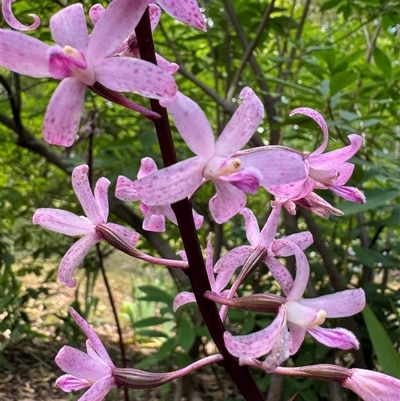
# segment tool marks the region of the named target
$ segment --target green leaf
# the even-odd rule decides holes
[[[348,86],[358,79],[358,73],[357,73],[353,71],[341,71],[332,76],[332,77],[330,81],[330,92],[331,96]]]
[[[377,47],[375,47],[374,52],[374,59],[375,63],[380,70],[385,74],[387,78],[390,78],[392,74],[392,68],[391,61],[387,55],[381,50]]]
[[[322,5],[320,9],[321,12],[324,11],[331,9],[339,5],[342,1],[343,0],[328,0],[330,1],[325,1]]]
[[[361,204],[349,202],[343,203],[337,206],[346,216],[383,206],[389,201],[399,196],[399,192],[397,190],[389,189],[385,189],[377,189],[364,191],[367,201],[365,204]]]
[[[189,351],[194,342],[196,338],[196,336],[194,328],[190,322],[186,319],[183,318],[179,323],[178,328],[177,338],[177,342],[185,351]]]
[[[170,294],[161,288],[149,285],[145,285],[147,286],[140,286],[139,289],[147,295],[141,297],[137,299],[142,300],[157,302],[162,302],[171,305],[173,301],[174,297]]]
[[[366,305],[362,313],[364,318],[371,341],[379,362],[382,367],[383,372],[400,379],[400,357],[393,345],[386,331],[368,305]]]
[[[154,326],[163,324],[163,323],[171,321],[171,318],[161,317],[150,317],[143,319],[133,323],[130,325],[134,328],[138,328]]]
[[[153,330],[143,329],[145,330],[140,330],[140,334],[141,336],[145,336],[153,338],[168,338],[168,335],[165,333],[161,331],[157,330]]]

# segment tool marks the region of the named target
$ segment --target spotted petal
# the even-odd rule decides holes
[[[83,111],[84,103],[84,98],[85,84],[72,77],[61,81],[52,96],[47,108],[43,125],[43,131],[44,139],[51,144],[69,147],[74,143]]]

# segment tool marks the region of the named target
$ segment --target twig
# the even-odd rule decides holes
[[[247,47],[241,60],[238,68],[234,76],[229,88],[227,92],[226,98],[230,100],[233,96],[236,90],[242,73],[254,50],[258,43],[263,32],[269,21],[272,11],[274,7],[275,0],[272,0],[269,4],[265,11],[256,31],[256,33],[253,39]]]

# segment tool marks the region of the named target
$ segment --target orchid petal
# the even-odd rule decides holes
[[[163,205],[173,203],[185,198],[194,192],[202,183],[202,171],[204,167],[204,163],[202,159],[198,157],[192,157],[156,172],[139,180],[134,182],[134,187],[137,191],[140,198],[146,205]]]
[[[252,246],[245,245],[234,248],[227,253],[222,256],[217,262],[214,267],[214,272],[219,273],[230,272],[232,275],[238,267],[243,265],[249,256],[250,256],[254,249]]]
[[[307,332],[315,338],[319,342],[329,347],[333,347],[346,350],[354,348],[359,350],[359,343],[357,339],[353,333],[348,330],[341,328],[330,329],[324,328],[318,326],[314,328],[307,328]]]
[[[165,205],[161,206],[159,206],[155,207],[159,210],[160,214],[162,214],[168,218],[173,224],[178,225],[178,224],[175,213],[170,205]],[[195,223],[196,228],[198,228],[196,225]],[[192,213],[195,214],[195,212]]]
[[[148,7],[149,7],[150,23],[152,32],[153,32],[159,23],[161,16],[162,12],[160,8],[156,5],[152,3],[150,3]]]
[[[173,118],[175,124],[180,134],[192,152],[206,160],[212,157],[214,153],[214,136],[209,121],[197,103],[188,97],[179,92],[178,92],[175,97],[170,103],[165,105]]]
[[[259,240],[259,244],[261,244],[267,248],[269,248],[274,240],[277,230],[281,209],[281,204],[273,204],[271,212],[263,228],[260,233]]]
[[[105,9],[100,3],[93,5],[89,10],[89,17],[93,25],[96,25],[98,22],[103,13],[104,13]]]
[[[129,246],[134,247],[136,246],[140,236],[137,232],[132,229],[113,223],[107,223],[106,226],[117,233]]]
[[[94,231],[94,225],[90,220],[85,217],[78,216],[68,211],[49,208],[40,208],[35,211],[32,222],[55,232],[58,232],[70,236],[83,235]]]
[[[12,3],[16,0],[2,0],[2,13],[6,22],[13,28],[20,31],[26,31],[33,30],[37,29],[40,25],[40,20],[38,16],[34,14],[27,14],[35,20],[31,25],[27,26],[20,23],[15,17],[12,11]]]
[[[264,262],[268,267],[272,275],[281,287],[283,291],[286,295],[289,294],[293,286],[293,280],[292,276],[289,271],[279,260],[274,257],[267,256],[264,258]]]
[[[343,198],[349,201],[356,202],[361,204],[365,204],[366,202],[366,198],[362,191],[357,188],[353,187],[344,186],[336,185],[327,185],[327,186],[330,190],[338,195]]]
[[[89,42],[86,54],[88,59],[95,65],[116,50],[119,46],[130,34],[137,25],[141,18],[149,2],[148,0],[137,0],[133,2],[130,0],[113,0],[108,6],[95,26],[90,36]],[[105,84],[103,84],[111,89],[115,89]]]
[[[338,174],[337,178],[332,182],[336,185],[344,185],[351,177],[355,166],[350,163],[344,162],[337,166],[336,167]]]
[[[259,125],[264,115],[264,107],[261,101],[250,87],[245,87],[241,92],[239,96],[242,100],[240,105],[233,115],[231,119],[216,141],[215,148],[215,154],[221,157],[228,157],[242,148],[249,141]]]
[[[297,325],[290,322],[287,322],[287,323],[289,330],[290,335],[289,338],[289,353],[290,355],[294,355],[299,349],[304,340],[306,333],[307,332],[305,328]]]
[[[288,359],[290,355],[289,348],[290,334],[288,330],[287,325],[283,325],[275,341],[270,353],[267,357],[263,363],[265,370],[272,373],[281,363]]]
[[[349,389],[356,393],[359,397],[365,401],[398,401],[400,392],[400,380],[388,375],[378,372],[361,369],[350,369],[351,374],[348,378],[341,382],[341,386]]]
[[[114,57],[104,59],[97,64],[95,68],[95,72],[97,81],[111,90],[122,92],[134,92],[146,97],[157,99],[169,99],[175,96],[177,88],[174,78],[154,64],[140,59],[125,57]]]
[[[249,193],[255,195],[259,187],[262,177],[260,172],[256,169],[251,167],[247,167],[239,172],[221,176],[218,178],[222,181],[224,181],[233,185],[244,192]]]
[[[110,376],[105,376],[100,379],[90,387],[90,389],[77,401],[100,401],[104,399],[104,398],[112,388],[116,388],[117,386],[114,376],[108,375]]]
[[[341,216],[345,214],[338,209],[335,208],[327,202],[322,198],[313,192],[311,192],[303,198],[294,201],[299,205],[304,208],[311,210],[319,216],[324,218],[328,218],[330,213],[337,216]]]
[[[246,236],[250,244],[254,247],[258,245],[259,236],[260,232],[257,220],[253,212],[248,208],[244,208],[240,213],[244,218],[245,219],[246,229]]]
[[[109,211],[108,192],[108,188],[110,184],[110,181],[106,178],[102,177],[97,181],[94,192],[94,197],[98,206],[98,209],[102,217],[103,222],[106,222],[108,218]]]
[[[313,242],[313,235],[309,232],[300,232],[302,233],[297,233],[289,235],[282,239],[275,240],[272,245],[272,251],[274,255],[280,257],[284,256],[284,257],[293,255],[293,251],[292,247],[287,244],[291,242],[296,244],[301,250],[308,248]]]
[[[62,79],[74,76],[74,72],[78,69],[85,70],[87,69],[87,62],[83,59],[79,59],[71,55],[64,51],[64,49],[57,45],[49,48],[48,52],[48,56],[49,72],[52,78],[58,79]],[[94,83],[91,78],[90,85]]]
[[[102,377],[111,373],[111,368],[101,361],[94,359],[84,352],[69,346],[63,346],[56,356],[55,360],[58,366],[64,371],[80,379],[85,379],[92,383],[98,380]]]
[[[206,26],[196,0],[182,0],[178,1],[168,0],[157,0],[161,7],[169,14],[176,19],[184,23],[199,29],[206,32]]]
[[[74,320],[86,335],[92,347],[96,352],[99,356],[103,362],[111,368],[115,366],[114,365],[111,360],[103,344],[98,336],[94,331],[90,325],[71,307],[70,307],[69,311]],[[67,371],[64,369],[68,373],[73,373]]]
[[[247,246],[240,246],[233,249],[221,257],[217,262],[214,267],[214,271],[219,273],[216,278],[214,292],[220,293],[223,288],[228,284],[236,270],[239,266],[243,266],[247,259],[253,252],[253,247]]]
[[[293,249],[296,261],[296,274],[294,282],[292,287],[290,291],[287,295],[287,301],[297,301],[301,299],[303,295],[306,288],[310,273],[310,267],[306,256],[302,250],[294,243],[288,243]]]
[[[155,232],[164,232],[165,230],[165,218],[161,212],[160,214],[158,209],[162,207],[160,206],[149,206],[146,213],[144,213],[143,228],[145,230]],[[141,207],[142,211],[143,213],[143,209]]]
[[[268,353],[273,347],[285,323],[285,309],[281,307],[278,314],[271,324],[264,329],[260,331],[246,335],[234,336],[227,332],[224,333],[225,346],[231,354],[237,357],[250,358],[255,358],[260,357]]]
[[[115,196],[119,199],[125,201],[136,201],[140,200],[140,197],[139,197],[137,192],[133,185],[133,183],[131,180],[124,176],[119,176],[117,180],[117,182],[115,192]]]
[[[177,309],[183,305],[188,303],[192,303],[196,302],[195,295],[191,292],[181,292],[177,294],[173,302],[173,310],[175,313]]]
[[[213,180],[217,190],[217,193],[210,199],[209,203],[209,207],[211,214],[216,222],[219,224],[222,224],[241,211],[246,204],[246,197],[245,193],[241,190],[232,185],[221,180],[215,179],[217,180]]]
[[[362,311],[365,305],[365,294],[363,289],[356,289],[354,290],[348,290],[337,292],[333,294],[324,295],[316,298],[308,299],[301,299],[299,303],[306,306],[315,308],[325,310],[327,318],[335,318],[351,316]]]
[[[82,4],[77,3],[62,9],[51,17],[50,22],[50,28],[54,41],[62,47],[66,46],[70,46],[81,52],[85,52],[88,44],[89,39],[85,15]]]
[[[288,301],[285,305],[287,312],[287,320],[297,325],[305,328],[310,327],[317,325],[321,325],[325,320],[326,315],[325,311],[319,309],[312,306],[305,306],[298,302],[294,302]]]
[[[60,264],[58,272],[58,277],[61,283],[69,287],[76,287],[76,280],[73,276],[76,269],[80,264],[93,246],[101,240],[101,236],[95,232],[86,235],[80,239],[72,245],[64,256]]]
[[[179,70],[179,65],[175,63],[171,62],[170,62],[163,57],[156,53],[156,61],[158,66],[163,70],[169,74],[172,74]]]
[[[276,146],[266,146],[238,152],[231,157],[240,158],[242,168],[251,167],[255,168],[261,172],[262,178],[260,185],[266,187],[287,184],[291,184],[293,191],[297,193],[303,182],[306,178],[308,172],[302,154],[288,148]],[[297,180],[299,182],[296,187]]]
[[[211,240],[212,238],[212,234],[211,232],[208,236],[206,252],[206,255],[205,266],[209,282],[212,290],[214,290],[215,284],[214,268],[213,257],[213,249]]]
[[[37,78],[50,76],[49,72],[47,52],[50,46],[33,37],[9,30],[0,29],[0,52],[1,56],[0,61],[1,66],[14,72]]]
[[[137,178],[140,179],[157,171],[157,166],[154,160],[150,157],[146,157],[141,159],[141,166],[138,173]]]
[[[62,80],[53,94],[47,108],[43,125],[43,134],[46,141],[51,144],[69,147],[73,144],[78,130],[81,118],[83,112],[85,84],[72,77]]]
[[[316,169],[325,169],[332,168],[332,166],[339,165],[354,156],[361,147],[363,143],[363,137],[356,134],[352,134],[348,136],[351,145],[316,156],[313,152],[312,156],[309,159],[310,166]]]
[[[324,136],[324,140],[321,146],[311,154],[313,157],[321,155],[323,153],[327,146],[329,138],[328,129],[326,122],[322,115],[315,110],[307,107],[300,107],[302,108],[297,108],[291,111],[290,116],[297,114],[302,114],[307,116],[311,118],[318,124],[322,131]]]
[[[92,385],[92,383],[87,380],[83,379],[80,379],[72,375],[66,374],[68,375],[63,375],[58,378],[55,383],[57,386],[61,388],[64,392],[68,392],[77,391],[88,387]]]
[[[72,173],[72,185],[76,195],[86,215],[93,224],[96,225],[103,223],[105,223],[102,213],[90,187],[88,176],[88,172],[89,168],[87,165],[82,165],[75,168]]]

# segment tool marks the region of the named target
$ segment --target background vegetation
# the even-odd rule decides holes
[[[364,287],[368,305],[362,315],[327,323],[352,329],[360,340],[361,349],[350,353],[329,349],[309,339],[290,363],[297,365],[326,362],[380,370],[400,378],[400,272],[400,166],[400,2],[384,0],[275,0],[208,0],[200,2],[209,29],[206,34],[187,27],[164,14],[154,36],[157,52],[181,66],[175,76],[181,91],[200,103],[218,135],[237,106],[237,97],[242,87],[251,86],[264,102],[266,117],[250,145],[283,144],[308,153],[320,145],[323,137],[315,123],[305,117],[287,117],[294,107],[305,106],[317,109],[325,116],[330,130],[329,150],[347,145],[347,135],[355,131],[365,138],[364,146],[352,161],[357,166],[350,184],[363,190],[368,200],[365,205],[351,204],[324,192],[323,197],[345,212],[345,217],[326,220],[300,209],[295,217],[285,214],[280,233],[285,234],[310,229],[316,242],[307,251],[312,271],[307,296],[321,295],[348,288]],[[74,240],[31,225],[32,214],[38,207],[57,207],[81,214],[80,206],[71,188],[69,177],[73,167],[93,159],[94,177],[107,176],[114,185],[110,191],[111,221],[128,224],[142,234],[140,248],[165,257],[174,258],[181,245],[177,229],[170,224],[165,234],[148,233],[141,229],[141,214],[136,204],[122,205],[112,194],[119,173],[135,179],[141,157],[150,156],[162,167],[153,125],[142,117],[110,103],[87,91],[85,112],[77,141],[70,149],[49,147],[42,139],[41,126],[46,106],[57,83],[49,79],[35,79],[15,74],[0,68],[1,199],[0,274],[0,333],[4,333],[0,347],[0,369],[13,369],[1,352],[24,337],[49,341],[55,334],[77,341],[78,333],[62,309],[51,322],[57,326],[53,335],[35,327],[25,309],[32,299],[45,299],[48,290],[46,283],[56,278],[57,263]],[[134,261],[136,276],[125,273],[124,282],[131,287],[131,298],[117,304],[118,313],[130,318],[134,342],[156,340],[159,350],[136,366],[149,368],[160,361],[166,369],[185,364],[207,349],[207,335],[193,305],[173,314],[171,304],[177,291],[188,286],[183,274],[169,275]],[[353,400],[354,394],[337,393],[334,385],[289,379],[263,376],[257,373],[260,386],[270,399],[287,400],[297,391],[299,400]],[[241,215],[220,227],[212,221],[206,205],[213,189],[206,185],[195,195],[194,208],[206,218],[199,234],[204,248],[209,230],[214,232],[214,257],[245,241],[244,221]],[[99,253],[93,252],[85,261],[79,274],[81,284],[75,304],[87,318],[100,306],[93,288],[99,277],[99,256],[107,259],[113,252],[103,244]],[[50,16],[71,1],[44,0],[18,1],[13,6],[16,15],[22,22],[29,22],[27,13],[39,14],[42,26],[30,35],[52,43],[48,25]],[[229,322],[236,332],[247,333],[266,326],[269,316],[231,310]],[[260,191],[247,201],[263,225],[268,215],[269,195]],[[276,288],[267,271],[261,269],[243,290],[272,291]],[[179,159],[188,158],[189,152],[175,131]],[[31,288],[24,277],[40,277],[40,285]],[[135,101],[147,105],[147,100],[132,96]],[[86,9],[96,2],[82,1]],[[294,269],[293,260],[287,259],[288,268]]]

